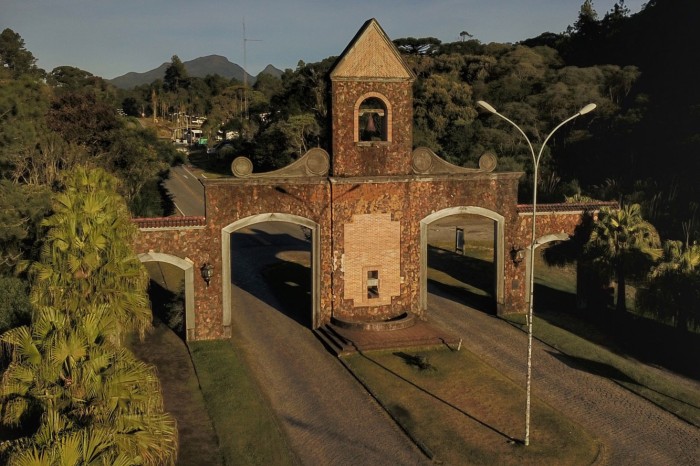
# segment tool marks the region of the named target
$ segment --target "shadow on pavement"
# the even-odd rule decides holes
[[[311,245],[309,240],[299,238],[287,233],[270,233],[258,228],[251,228],[235,232],[231,236],[231,270],[233,303],[235,308],[237,288],[251,294],[263,302],[305,327],[310,328],[312,324],[311,293],[311,268],[305,264],[311,261]],[[286,224],[291,228],[299,227],[293,224]],[[304,230],[300,228],[300,235],[305,235]]]
[[[492,262],[456,253],[452,251],[428,245],[428,267],[449,276],[452,280],[465,285],[449,284],[430,279],[427,284],[432,285],[431,292],[450,300],[457,301],[486,313],[495,314],[496,310],[494,287],[495,268]],[[448,292],[443,294],[440,289]]]
[[[428,289],[429,293],[464,305],[489,315],[496,315],[496,306],[492,297],[480,295],[469,291],[462,287],[449,285],[433,280],[428,279]]]
[[[612,380],[628,384],[638,384],[637,382],[618,369],[610,365],[580,357],[566,355],[555,351],[547,351],[547,353],[559,360],[568,366],[575,369],[580,370]]]

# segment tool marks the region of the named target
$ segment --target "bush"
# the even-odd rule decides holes
[[[15,327],[21,326],[29,323],[31,318],[31,307],[28,296],[28,283],[21,279],[9,276],[0,276],[0,296],[3,296],[0,300],[0,333]]]

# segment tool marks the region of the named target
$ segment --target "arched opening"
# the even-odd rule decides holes
[[[319,225],[308,219],[289,214],[271,213],[252,216],[233,223],[222,230],[223,285],[224,325],[230,327],[234,310],[244,312],[237,307],[243,295],[252,295],[308,328],[318,327],[320,309],[319,296],[320,281],[318,275],[320,259],[318,244]]]
[[[534,302],[535,312],[543,312],[560,309],[576,309],[580,304],[577,297],[578,279],[578,265],[576,261],[570,258],[567,249],[568,243],[561,243],[571,238],[565,233],[542,236],[536,240],[534,252],[535,256],[534,285]],[[525,283],[529,286],[532,272],[530,268],[532,249],[529,245],[526,249],[525,262],[526,266]],[[526,296],[529,304],[529,292]]]
[[[426,217],[420,223],[421,234],[420,293],[421,309],[426,312],[428,305],[428,285],[429,281],[472,307],[488,312],[498,312],[504,303],[503,275],[504,255],[504,217],[497,213],[483,208],[471,206],[462,206],[440,210]]]
[[[355,108],[355,142],[384,142],[391,141],[391,108],[386,99],[381,95],[377,93],[368,93],[359,99]]]
[[[191,261],[168,254],[152,252],[147,252],[138,256],[149,274],[150,280],[149,293],[155,313],[184,340],[194,339],[195,335],[194,300],[194,267]]]

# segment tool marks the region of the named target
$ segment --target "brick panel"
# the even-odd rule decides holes
[[[390,304],[392,297],[400,295],[400,222],[391,220],[391,214],[369,214],[352,216],[352,222],[344,224],[344,240],[343,269],[345,280],[344,299],[353,301],[353,307],[371,306],[371,307]],[[378,276],[378,297],[368,297],[368,275],[369,271],[376,271]]]

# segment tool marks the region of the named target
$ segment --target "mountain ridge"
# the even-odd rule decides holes
[[[202,78],[208,75],[212,75],[217,74],[228,79],[235,79],[242,82],[244,77],[244,69],[239,65],[230,61],[224,56],[214,54],[183,62],[183,64],[189,76]],[[122,89],[130,89],[145,84],[149,84],[158,79],[163,79],[165,72],[171,63],[167,61],[156,68],[145,72],[130,72],[107,81],[115,86]],[[282,75],[283,71],[270,64],[265,67],[258,75],[263,74],[269,74],[278,77]],[[257,77],[246,73],[248,84],[254,84]]]

